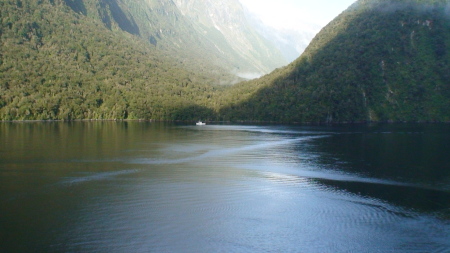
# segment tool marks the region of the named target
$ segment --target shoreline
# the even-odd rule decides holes
[[[206,120],[205,122],[209,124],[267,124],[290,125],[305,125],[309,126],[314,125],[318,126],[349,125],[358,125],[381,124],[449,124],[449,121],[376,121],[354,122],[286,122],[264,121],[245,121],[241,120],[231,121],[210,121]],[[0,123],[49,123],[58,122],[62,123],[79,122],[138,122],[161,123],[195,123],[195,120],[165,120],[143,119],[75,119],[73,120],[0,120]]]

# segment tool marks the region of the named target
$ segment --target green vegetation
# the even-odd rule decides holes
[[[284,69],[278,70],[267,76],[243,85],[232,87],[231,96],[222,96],[220,118],[228,120],[240,120],[291,122],[356,122],[379,121],[450,121],[450,55],[448,49],[450,45],[450,24],[448,1],[360,0],[333,21],[318,34],[302,56]]]
[[[448,1],[440,0],[415,1],[397,0],[360,0],[334,20],[317,35],[302,56],[289,65],[259,79],[230,86],[219,85],[236,81],[229,71],[236,66],[214,53],[213,44],[194,35],[196,29],[184,21],[172,1],[147,1],[117,0],[0,0],[0,120],[40,120],[107,119],[203,120],[301,122],[429,121],[450,121],[450,53],[450,22]]]
[[[61,120],[84,119],[133,119],[182,120],[204,118],[212,111],[204,107],[211,104],[216,90],[224,87],[215,84],[223,82],[231,83],[236,78],[224,70],[203,59],[189,58],[168,52],[162,42],[158,48],[132,33],[137,31],[131,23],[122,21],[123,30],[110,18],[96,19],[90,16],[94,10],[84,3],[92,3],[96,1],[20,0],[0,1],[0,120]],[[100,4],[108,2],[99,1]]]

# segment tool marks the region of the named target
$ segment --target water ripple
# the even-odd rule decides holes
[[[118,176],[123,175],[134,174],[140,171],[141,170],[135,169],[128,169],[130,170],[125,170],[109,172],[92,173],[88,173],[88,175],[87,176],[67,177],[62,181],[61,180],[60,184],[65,185],[70,185],[79,184],[87,182],[96,181],[108,180]]]
[[[227,148],[216,149],[210,150],[200,155],[183,158],[175,159],[159,159],[147,158],[135,159],[127,162],[129,163],[136,164],[177,164],[204,160],[208,158],[217,157],[232,154],[261,149],[264,149],[277,146],[286,145],[302,141],[306,141],[319,138],[324,138],[328,136],[323,135],[321,136],[310,136],[298,138],[281,140],[277,141],[267,142],[244,146],[239,147]]]

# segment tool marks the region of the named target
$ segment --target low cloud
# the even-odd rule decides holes
[[[239,72],[241,73],[236,73],[237,76],[248,80],[255,79],[260,77],[264,74],[260,73],[254,72]]]

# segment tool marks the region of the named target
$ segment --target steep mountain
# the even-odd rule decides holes
[[[268,73],[277,67],[287,64],[285,60],[280,57],[279,51],[256,34],[246,23],[242,8],[237,0],[218,1],[204,0],[99,0],[84,0],[76,1],[64,0],[73,10],[95,18],[100,18],[107,27],[111,29],[114,25],[123,30],[143,38],[161,50],[167,50],[181,58],[197,59],[214,64],[230,71],[238,70]]]
[[[220,1],[212,0],[174,0],[183,15],[189,19],[200,34],[204,34],[206,39],[213,44],[221,52],[230,58],[236,68],[236,73],[240,75],[247,76],[252,73],[259,76],[269,72],[288,63],[283,57],[279,50],[272,44],[261,36],[250,24],[245,14],[244,8],[238,0],[224,0]]]
[[[237,85],[223,97],[219,104],[223,105],[219,118],[227,120],[254,120],[296,122],[356,122],[379,121],[450,121],[450,6],[447,0],[359,0],[329,24],[316,36],[303,54],[293,63],[255,81]]]
[[[120,29],[143,39],[154,45],[156,49],[165,51],[181,60],[188,59],[196,59],[219,67],[231,72],[241,68],[245,71],[260,71],[268,73],[275,68],[288,63],[284,62],[273,64],[277,60],[261,57],[257,58],[245,57],[235,57],[243,52],[259,53],[259,51],[248,49],[254,44],[233,46],[225,38],[225,31],[216,31],[208,33],[204,30],[198,29],[198,23],[190,18],[195,15],[212,12],[220,16],[214,20],[216,26],[227,27],[232,24],[227,17],[240,17],[240,8],[227,8],[230,4],[222,2],[209,2],[205,0],[195,2],[195,10],[180,8],[184,5],[177,6],[172,0],[80,0],[76,1],[64,0],[74,11],[102,21],[106,27],[113,30]],[[234,41],[245,40],[247,35],[243,33],[233,33]],[[274,48],[265,48],[265,53],[271,56],[275,55],[279,52]],[[261,45],[252,41],[257,47]],[[237,20],[241,23],[246,20]]]
[[[204,114],[212,115],[213,110],[218,110],[213,99],[217,90],[225,89],[222,84],[232,84],[242,80],[245,73],[265,73],[284,64],[279,52],[247,25],[239,3],[231,0],[218,2],[208,1],[177,1],[179,7],[171,0],[0,0],[0,120],[65,119],[196,119]],[[194,19],[195,14],[202,18],[201,22]]]
[[[220,64],[227,65],[217,54],[198,53],[210,50],[208,44],[203,44],[188,21],[184,20],[177,8],[171,1],[137,0],[130,1],[108,0],[1,0],[0,8],[0,120],[64,119],[185,119],[191,117],[199,117],[207,111],[204,106],[211,104],[215,90],[222,88],[214,84],[234,82],[235,78],[226,67],[221,67]]]
[[[303,52],[320,29],[321,28],[319,25],[308,22],[305,22],[301,25],[296,23],[297,29],[284,27],[284,28],[269,26],[271,25],[266,24],[255,14],[246,9],[245,10],[245,14],[251,26],[260,34],[266,39],[274,44],[277,49],[281,51],[282,54],[287,61],[292,62],[298,58]]]
[[[314,37],[316,33],[309,30],[305,30],[301,31],[290,29],[278,29],[268,26],[259,26],[258,32],[265,38],[270,41],[274,43],[275,47],[277,47],[283,54],[284,58],[291,62],[295,61],[304,51]]]

